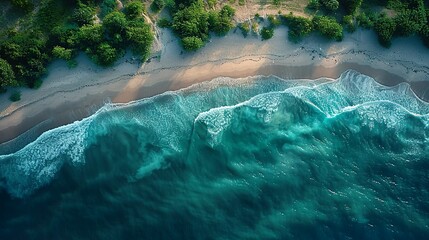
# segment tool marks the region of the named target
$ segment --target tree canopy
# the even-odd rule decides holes
[[[394,20],[390,18],[385,15],[383,15],[379,17],[374,26],[374,28],[378,36],[378,41],[379,39],[380,44],[386,47],[390,47],[391,43],[391,40],[396,28],[396,24]]]
[[[142,59],[147,59],[154,37],[151,27],[145,23],[143,16],[144,7],[141,1],[128,1],[123,10],[118,10],[116,0],[76,0],[72,1],[62,0],[40,0],[30,17],[31,23],[22,27],[2,30],[0,41],[1,88],[18,85],[32,87],[40,85],[40,78],[45,74],[47,65],[52,59],[59,58],[71,61],[78,51],[83,51],[88,54],[91,59],[102,65],[110,65],[117,59],[129,48]],[[16,4],[20,6],[26,1],[16,0]],[[100,17],[100,21],[95,21],[96,13]]]
[[[290,14],[284,16],[286,25],[287,25],[289,29],[288,34],[289,39],[295,42],[299,41],[300,40],[304,37],[306,36],[313,31],[313,25],[311,20],[306,18]]]
[[[182,38],[187,37],[195,37],[199,38],[204,41],[208,39],[208,30],[209,32],[208,23],[208,14],[203,7],[202,2],[196,2],[187,7],[182,9],[178,11],[174,14],[172,27],[178,36]]]
[[[1,58],[0,59],[0,88],[3,88],[9,86],[17,86],[18,84],[16,80],[15,81],[15,76],[11,65],[5,60]]]
[[[181,38],[184,49],[194,51],[203,46],[205,42],[209,39],[209,32],[211,31],[219,35],[223,35],[230,31],[233,28],[232,19],[235,13],[234,9],[228,5],[223,6],[221,10],[217,11],[205,11],[204,4],[201,0],[198,0],[191,3],[188,7],[179,8],[173,15],[173,19],[171,26],[175,33]]]
[[[273,37],[274,33],[274,28],[270,27],[263,27],[260,32],[262,40],[267,40]]]
[[[317,16],[313,18],[313,24],[314,28],[320,32],[322,36],[324,36],[330,39],[334,39],[338,41],[342,40],[343,36],[343,29],[342,27],[334,18],[326,16]]]
[[[142,16],[142,15],[144,11],[144,6],[141,1],[132,1],[126,5],[124,11],[126,15],[129,19],[135,19]]]
[[[182,39],[182,44],[184,49],[188,51],[194,51],[204,46],[204,43],[200,38],[191,36],[192,37],[186,37]]]

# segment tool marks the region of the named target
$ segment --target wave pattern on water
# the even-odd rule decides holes
[[[224,78],[127,104],[110,104],[87,119],[46,132],[34,142],[14,154],[0,156],[0,184],[12,197],[1,195],[0,236],[9,237],[17,234],[17,229],[28,229],[17,236],[41,238],[79,238],[85,236],[95,238],[130,238],[141,237],[163,239],[269,239],[302,238],[316,239],[337,238],[376,239],[396,238],[419,239],[429,233],[429,134],[429,105],[419,100],[405,83],[391,88],[380,85],[369,77],[353,71],[347,71],[337,80],[284,80],[273,77],[255,77],[236,80]],[[33,223],[37,219],[47,219],[38,224]]]

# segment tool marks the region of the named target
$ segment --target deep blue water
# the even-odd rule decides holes
[[[425,239],[429,233],[429,105],[417,99],[406,84],[391,88],[381,86],[371,78],[353,71],[347,71],[337,80],[285,80],[274,77],[255,77],[243,79],[218,79],[181,90],[126,104],[108,104],[89,118],[46,132],[35,141],[14,154],[0,156],[0,239],[333,239]]]

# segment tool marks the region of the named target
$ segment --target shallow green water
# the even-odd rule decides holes
[[[182,90],[123,105],[108,105],[89,118],[45,133],[34,142],[16,153],[0,157],[0,239],[262,239],[325,239],[329,238],[352,239],[421,239],[429,233],[429,105],[418,100],[405,84],[391,89],[378,85],[373,79],[349,70],[336,81],[284,80],[272,77],[256,77],[238,80],[219,79]]]

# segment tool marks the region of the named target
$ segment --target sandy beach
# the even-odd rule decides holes
[[[178,41],[168,29],[159,32],[161,47],[148,62],[141,64],[136,61],[128,54],[118,61],[112,68],[104,69],[95,65],[83,54],[78,56],[78,67],[69,70],[64,61],[57,61],[50,65],[49,72],[41,88],[36,90],[22,89],[22,100],[14,103],[8,100],[9,94],[0,95],[0,153],[12,152],[33,140],[44,131],[81,119],[93,113],[107,102],[126,102],[189,86],[197,82],[206,81],[218,77],[230,77],[237,78],[255,75],[275,75],[287,79],[304,78],[313,79],[321,77],[336,78],[347,69],[353,69],[370,76],[383,84],[391,86],[407,81],[420,98],[429,101],[429,49],[425,48],[417,37],[395,39],[390,49],[382,48],[378,43],[374,32],[366,30],[359,30],[352,34],[346,34],[343,42],[332,42],[315,35],[311,36],[296,44],[288,41],[286,26],[276,29],[274,37],[267,41],[262,41],[255,36],[250,35],[245,39],[238,29],[223,37],[215,37],[202,49],[194,53],[183,53]]]

